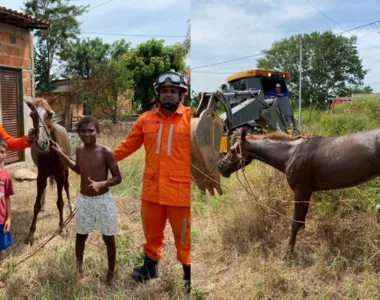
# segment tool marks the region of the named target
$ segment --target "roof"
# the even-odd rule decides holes
[[[250,70],[248,70],[236,73],[231,75],[232,76],[227,77],[227,82],[231,82],[232,81],[249,77],[257,77],[261,76],[270,77],[270,76],[275,74],[285,79],[289,79],[291,77],[290,73],[272,70],[254,69]]]
[[[50,26],[50,21],[43,20],[39,19],[33,17],[4,7],[0,7],[0,23],[5,23],[10,25],[19,27],[27,29],[48,29]]]

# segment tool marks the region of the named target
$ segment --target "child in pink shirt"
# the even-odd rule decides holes
[[[4,164],[7,154],[7,150],[8,146],[6,142],[0,139],[0,260],[3,258],[5,249],[12,245],[12,241],[10,232],[11,224],[11,211],[10,196],[14,195],[13,188],[11,178],[8,173],[6,169],[4,169]],[[0,288],[4,288],[5,284],[0,281]]]

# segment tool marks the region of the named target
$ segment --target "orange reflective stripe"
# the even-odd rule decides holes
[[[187,225],[188,221],[187,219],[183,219],[182,229],[181,244],[184,244],[185,242],[187,229]]]
[[[145,149],[145,167],[143,179],[142,194],[142,200],[146,201],[155,202],[164,205],[183,207],[190,207],[190,190],[191,186],[190,165],[190,108],[180,105],[176,112],[169,116],[165,116],[157,109],[146,112],[139,117],[129,136],[114,150],[114,155],[117,161],[124,159],[135,151],[143,144]],[[179,239],[181,239],[181,232]]]

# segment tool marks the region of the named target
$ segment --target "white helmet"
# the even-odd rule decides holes
[[[186,82],[184,76],[179,73],[175,72],[172,68],[169,72],[166,72],[159,75],[156,80],[154,84],[154,87],[157,94],[159,92],[158,91],[161,87],[166,86],[172,86],[177,87],[181,89],[181,92],[185,93],[188,91],[188,87]]]

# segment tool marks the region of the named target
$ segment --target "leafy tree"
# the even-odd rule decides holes
[[[353,94],[369,94],[373,93],[373,89],[369,86],[368,87],[367,85],[362,88],[356,89],[343,90],[339,96],[343,97],[346,96],[351,96]]]
[[[131,99],[133,92],[132,88],[133,84],[132,73],[127,69],[123,60],[114,60],[98,63],[93,65],[93,71],[91,79],[92,87],[92,106],[100,108],[102,112],[111,117],[113,122],[117,123],[119,112],[123,110],[123,99]]]
[[[65,73],[80,76],[84,78],[91,75],[92,68],[92,64],[99,63],[106,61],[108,53],[110,49],[110,45],[103,43],[102,39],[98,38],[92,39],[88,38],[80,40],[79,39],[73,43],[70,43],[66,48],[64,52],[62,52],[61,56],[66,62],[66,69]]]
[[[322,33],[316,32],[303,35],[302,62],[302,99],[304,102],[303,106],[311,106],[321,109],[326,108],[332,99],[339,95],[344,91],[359,89],[362,87],[364,77],[369,70],[364,70],[356,48],[357,37],[346,37],[334,35],[330,30]],[[271,49],[263,51],[264,57],[258,60],[257,68],[276,69],[286,71],[291,73],[292,77],[290,81],[294,91],[299,91],[299,49],[300,35],[295,35],[277,42],[272,45]],[[298,93],[293,93],[293,97],[298,98]]]
[[[71,5],[72,0],[27,0],[24,4],[24,13],[40,19],[50,20],[51,24],[49,30],[39,30],[35,31],[35,35],[38,39],[37,45],[35,48],[35,58],[36,72],[37,90],[42,91],[48,91],[51,87],[51,79],[52,81],[51,71],[55,57],[61,53],[65,48],[70,39],[75,39],[80,32],[77,18],[85,12],[88,8],[88,6],[83,6]]]
[[[130,50],[131,44],[130,42],[127,42],[123,39],[121,39],[121,40],[113,42],[111,46],[110,47],[109,54],[112,60],[113,59],[119,59],[121,58]]]
[[[153,84],[157,76],[161,73],[168,71],[172,69],[183,74],[185,70],[185,66],[184,53],[181,48],[181,44],[177,43],[173,45],[165,46],[163,40],[157,40],[153,39],[140,44],[134,49],[124,55],[124,60],[127,70],[132,74],[135,85],[134,86],[135,96],[142,100],[142,111],[149,110],[152,105],[152,100],[154,96],[154,91]]]

